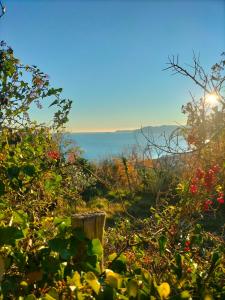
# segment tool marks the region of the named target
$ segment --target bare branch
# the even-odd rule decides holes
[[[6,12],[6,7],[3,5],[1,1],[0,2],[0,8],[1,10],[0,15],[0,19]]]

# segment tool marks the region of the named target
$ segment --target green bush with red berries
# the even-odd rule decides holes
[[[188,123],[182,132],[187,141],[190,151],[179,159],[184,160],[182,176],[177,186],[172,186],[168,193],[158,199],[155,207],[151,207],[148,218],[143,219],[135,218],[128,214],[129,218],[120,218],[113,227],[106,228],[104,250],[98,239],[88,240],[81,231],[71,227],[71,216],[82,197],[85,187],[92,186],[96,179],[92,171],[87,173],[87,167],[77,153],[62,151],[60,130],[68,119],[71,101],[61,98],[62,89],[55,89],[50,86],[48,77],[35,66],[22,65],[14,56],[13,51],[2,42],[0,50],[0,214],[0,299],[121,299],[225,299],[225,264],[224,217],[217,223],[217,216],[224,213],[225,168],[224,101],[222,94],[223,71],[224,61],[213,68],[213,81],[221,82],[216,91],[221,98],[217,109],[202,111],[202,99],[199,104],[188,104],[184,111],[188,116]],[[39,108],[46,103],[50,107],[56,107],[51,125],[47,126],[31,121],[29,115],[30,107],[35,103]],[[206,221],[210,218],[216,221],[215,231],[208,231]],[[104,269],[100,268],[104,251]]]

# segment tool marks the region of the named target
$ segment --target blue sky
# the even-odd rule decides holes
[[[75,131],[101,131],[118,129],[137,128],[148,125],[183,123],[184,117],[180,111],[182,105],[190,99],[189,90],[198,97],[202,94],[188,79],[177,76],[171,76],[170,72],[161,71],[166,65],[168,55],[179,54],[181,63],[191,63],[193,50],[200,55],[202,65],[208,70],[210,66],[220,59],[220,55],[225,49],[225,1],[210,0],[202,0],[132,1],[107,1],[25,0],[3,0],[7,7],[7,13],[0,21],[0,39],[6,41],[14,50],[17,57],[26,64],[35,64],[48,74],[53,85],[64,88],[63,95],[74,100],[68,128]],[[50,116],[50,110],[41,112],[34,110],[32,115],[40,121],[48,120]]]

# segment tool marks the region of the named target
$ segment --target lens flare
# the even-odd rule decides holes
[[[206,95],[205,99],[207,104],[211,105],[209,106],[214,106],[218,105],[218,101],[219,97],[215,94],[209,94],[207,95]]]

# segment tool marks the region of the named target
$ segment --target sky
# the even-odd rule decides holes
[[[70,0],[1,0],[7,6],[7,12],[4,17],[0,19],[0,40],[5,40],[14,50],[15,55],[25,64],[33,64],[39,66],[41,70],[49,75],[53,86],[63,88],[63,96],[73,100],[73,105],[67,129],[75,132],[90,131],[111,131],[119,129],[131,129],[149,125],[174,124],[185,124],[185,118],[181,112],[181,106],[190,100],[190,90],[197,98],[201,96],[201,92],[189,79],[163,71],[170,55],[179,55],[180,63],[186,66],[192,62],[193,51],[200,56],[200,60],[207,72],[214,63],[220,60],[220,55],[225,49],[225,1],[219,0],[157,0],[153,1],[129,0],[82,1]],[[52,112],[48,109],[41,111],[32,108],[32,116],[39,121],[48,121]]]

